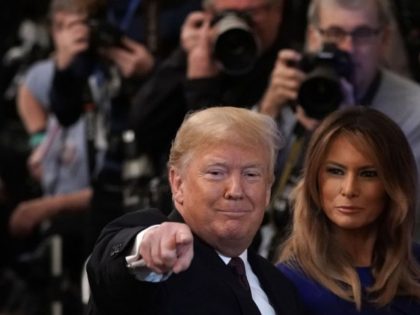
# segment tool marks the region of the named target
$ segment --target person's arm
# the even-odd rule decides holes
[[[215,77],[219,74],[220,68],[213,57],[213,43],[211,27],[210,25],[211,21],[211,17],[208,13],[200,11],[193,12],[188,15],[182,27],[181,36],[181,45],[187,56],[187,66],[186,79],[201,79]]]
[[[126,256],[130,255],[137,235],[141,231],[150,226],[159,224],[167,220],[166,216],[156,209],[145,209],[143,210],[131,212],[118,218],[105,226],[97,240],[86,266],[91,292],[91,301],[96,308],[103,311],[107,310],[111,314],[114,310],[118,315],[117,305],[128,305],[138,300],[139,296],[148,297],[151,291],[159,289],[155,286],[151,286],[136,279],[129,268],[127,268]],[[145,298],[143,305],[151,302],[149,299]]]
[[[160,288],[160,284],[138,280],[131,270],[127,265],[126,257],[131,254],[138,233],[153,225],[159,225],[146,231],[138,251],[140,258],[144,259],[144,264],[156,272],[163,273],[170,270],[177,272],[187,269],[193,257],[193,238],[190,230],[184,223],[167,222],[166,216],[156,209],[145,209],[129,213],[109,223],[102,231],[87,263],[87,270],[91,293],[91,302],[99,312],[118,313],[117,305],[124,305],[128,308],[135,307],[141,313],[141,306],[150,311],[150,304],[156,303],[156,293]],[[143,303],[137,303],[140,296]]]
[[[29,144],[33,150],[28,159],[27,163],[30,173],[35,179],[40,180],[42,171],[40,166],[40,160],[36,158],[39,147],[45,137],[45,132],[47,125],[47,116],[48,114],[45,109],[35,97],[24,82],[18,89],[17,102],[18,112],[24,126],[29,135]]]
[[[25,84],[21,84],[18,89],[17,100],[18,112],[24,126],[26,130],[30,135],[40,131],[45,130],[47,122],[47,114],[44,108],[34,96]]]
[[[59,214],[65,212],[73,212],[86,211],[89,207],[92,192],[90,188],[86,188],[77,192],[66,194],[62,194],[51,196],[46,196],[22,202],[14,210],[9,221],[9,227],[12,234],[16,236],[24,236],[33,232],[34,228],[38,226],[45,220],[50,219]]]
[[[71,125],[77,121],[83,111],[84,104],[86,100],[87,77],[92,71],[92,58],[88,51],[89,43],[88,39],[89,35],[89,30],[85,22],[86,16],[82,14],[62,12],[64,13],[57,13],[55,17],[56,22],[52,33],[55,46],[54,63],[55,61],[55,70],[50,95],[51,109],[61,124],[66,127]]]
[[[118,68],[123,78],[147,77],[151,73],[155,65],[155,58],[147,48],[142,44],[127,37],[122,37],[122,47],[117,46],[108,48],[103,51],[104,55],[112,61]]]
[[[305,76],[303,72],[291,64],[297,64],[302,56],[295,51],[288,49],[280,51],[274,68],[272,72],[270,82],[259,105],[259,111],[275,118],[279,116],[282,109],[288,102],[297,100],[298,92],[299,87]]]

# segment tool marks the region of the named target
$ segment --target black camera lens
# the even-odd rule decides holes
[[[220,62],[225,72],[231,75],[240,75],[249,72],[253,67],[259,55],[259,44],[255,34],[251,26],[250,18],[243,13],[235,11],[223,11],[215,17],[212,24],[216,31],[216,36],[213,49],[214,58]]]
[[[332,68],[323,66],[325,67],[319,67],[309,74],[305,81],[302,84],[299,90],[298,97],[299,104],[303,107],[307,116],[317,119],[321,119],[338,108],[342,100],[342,93],[339,78]]]
[[[307,77],[302,83],[298,93],[298,101],[304,110],[307,116],[317,119],[321,119],[338,108],[342,102],[343,98],[340,79],[345,78],[350,81],[352,80],[353,64],[350,55],[344,51],[340,50],[333,44],[325,44],[321,51],[315,54],[310,54],[304,55],[300,64],[301,69],[307,73]]]

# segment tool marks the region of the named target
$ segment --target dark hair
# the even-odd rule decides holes
[[[361,291],[360,282],[353,265],[344,251],[331,236],[328,221],[325,215],[319,215],[322,208],[320,197],[319,174],[331,144],[338,137],[344,137],[373,160],[383,183],[388,199],[387,207],[378,220],[378,231],[373,253],[372,268],[376,280],[368,290],[375,298],[371,301],[380,306],[386,305],[398,294],[412,295],[420,299],[420,270],[412,254],[412,238],[414,225],[417,191],[417,173],[415,160],[409,144],[404,134],[398,125],[384,114],[374,109],[358,106],[335,111],[324,119],[312,136],[306,154],[302,178],[295,191],[294,208],[294,223],[292,233],[283,246],[280,259],[293,265],[297,264],[305,273],[342,298],[355,302],[359,309],[361,305]]]

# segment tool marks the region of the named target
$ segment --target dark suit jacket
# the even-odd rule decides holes
[[[179,315],[183,314],[200,315],[242,314],[253,315],[260,314],[250,295],[242,288],[239,282],[217,254],[213,248],[195,236],[194,243],[194,257],[190,266],[186,271],[171,275],[168,280],[157,283],[144,282],[135,279],[126,266],[125,258],[131,249],[136,234],[147,226],[160,223],[169,219],[155,209],[149,209],[130,213],[110,223],[103,231],[88,262],[87,271],[92,292],[90,305],[92,314],[170,314]],[[291,315],[302,314],[295,288],[273,265],[263,258],[249,251],[248,260],[277,314]],[[183,221],[176,211],[170,214],[170,221]]]

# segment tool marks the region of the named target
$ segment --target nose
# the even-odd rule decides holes
[[[243,198],[244,194],[242,183],[242,180],[240,175],[231,175],[227,182],[225,193],[225,198],[228,199],[235,200],[239,200]]]
[[[353,198],[358,196],[359,194],[359,190],[356,176],[348,174],[343,180],[341,186],[341,195],[348,198]]]
[[[353,37],[349,34],[348,34],[338,43],[339,49],[340,49],[348,53],[352,53],[354,50],[354,42]]]

